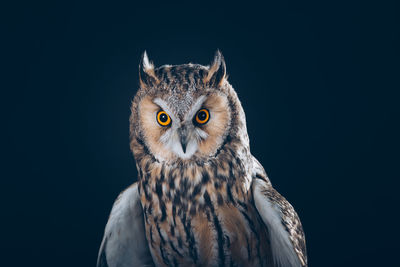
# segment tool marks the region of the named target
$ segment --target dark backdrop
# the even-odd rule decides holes
[[[1,175],[1,266],[94,266],[106,221],[113,202],[119,192],[136,180],[135,164],[129,149],[128,123],[130,103],[138,87],[138,61],[145,48],[155,64],[210,63],[217,48],[224,54],[231,83],[237,91],[246,112],[252,152],[264,166],[276,188],[294,205],[302,220],[306,236],[310,266],[398,266],[399,242],[398,226],[399,134],[399,10],[395,2],[339,1],[272,1],[262,4],[247,2],[210,3],[203,1],[175,3],[166,2],[112,3],[70,1],[65,3],[26,1],[2,7],[2,50],[1,121],[2,146]]]

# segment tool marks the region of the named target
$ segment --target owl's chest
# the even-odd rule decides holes
[[[145,216],[146,235],[153,258],[158,266],[229,266],[255,266],[266,265],[264,252],[268,251],[265,231],[252,205],[244,202],[239,203],[230,201],[220,194],[201,190],[202,196],[190,198],[186,194],[185,198],[170,197],[152,197],[151,202],[143,196],[142,200]]]

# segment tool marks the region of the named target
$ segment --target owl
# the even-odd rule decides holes
[[[123,191],[114,203],[105,231],[96,266],[122,267],[147,266],[307,266],[305,238],[300,220],[290,203],[274,189],[261,164],[251,155],[246,125],[245,114],[235,91],[227,79],[226,65],[222,54],[217,50],[212,65],[206,66],[196,64],[166,65],[156,68],[144,52],[139,68],[140,87],[132,103],[130,122],[130,147],[134,156],[138,173],[138,181]]]

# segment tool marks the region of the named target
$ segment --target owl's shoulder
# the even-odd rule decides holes
[[[120,194],[116,200],[111,211],[105,230],[103,239],[99,253],[97,265],[99,267],[105,267],[128,266],[124,264],[129,264],[133,266],[151,266],[153,265],[150,253],[144,233],[144,224],[143,213],[138,190],[138,184],[134,183]]]
[[[278,192],[274,189],[262,165],[253,157],[253,176],[252,187],[254,202],[257,210],[269,231],[271,242],[274,260],[280,266],[307,266],[307,259],[304,232],[299,217],[291,204]]]
[[[267,184],[272,186],[267,174],[264,168],[258,160],[253,156],[251,156],[252,164],[252,175],[253,179],[257,178],[262,180],[267,183]]]

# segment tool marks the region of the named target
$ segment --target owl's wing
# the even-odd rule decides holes
[[[273,188],[262,166],[255,159],[255,171],[252,186],[254,201],[257,210],[267,228],[269,233],[274,265],[281,267],[294,267],[307,266],[307,260],[305,238],[301,223],[299,217],[290,203]]]
[[[145,266],[154,266],[148,245],[145,235],[144,219],[138,191],[138,184],[135,183],[121,193],[114,204],[106,226],[102,243],[98,254],[97,267],[118,267]]]

